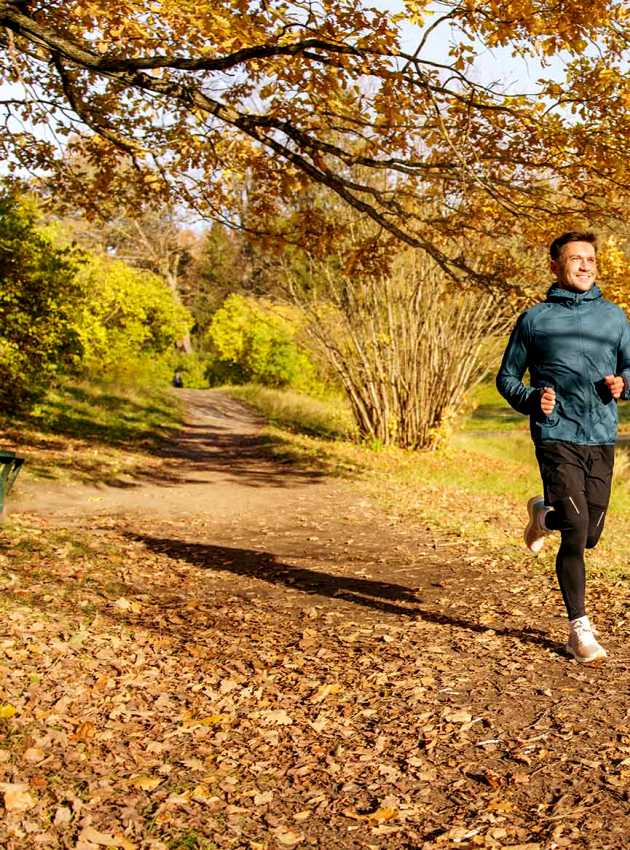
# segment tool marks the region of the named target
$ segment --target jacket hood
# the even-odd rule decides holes
[[[579,303],[583,301],[593,301],[604,296],[596,283],[588,290],[584,292],[579,292],[566,289],[554,282],[547,292],[546,301],[553,302]]]

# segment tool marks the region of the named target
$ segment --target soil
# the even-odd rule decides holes
[[[203,712],[221,718],[185,741],[191,765],[196,757],[232,766],[233,785],[220,770],[212,793],[190,792],[186,802],[160,797],[161,828],[173,835],[190,823],[207,844],[160,844],[145,821],[126,828],[138,847],[228,847],[407,848],[504,847],[550,850],[559,847],[607,849],[628,847],[630,772],[630,659],[627,646],[627,594],[622,588],[593,584],[594,616],[611,658],[600,667],[582,667],[564,654],[565,626],[554,577],[532,572],[526,553],[521,564],[508,566],[460,540],[446,538],[430,527],[402,525],[361,492],[361,483],[340,482],[269,458],[259,419],[239,403],[218,392],[182,390],[189,412],[185,429],[163,452],[163,465],[148,480],[111,487],[28,485],[13,509],[19,516],[44,516],[48,525],[127,541],[134,558],[154,559],[156,583],[128,575],[125,595],[155,617],[155,629],[169,637],[170,656],[193,646]],[[116,808],[104,791],[91,811],[96,823]],[[162,680],[161,693],[176,701],[177,670]],[[149,613],[125,614],[134,629],[152,629]],[[191,771],[171,757],[180,784],[192,786]],[[156,729],[146,726],[143,735],[156,739]]]

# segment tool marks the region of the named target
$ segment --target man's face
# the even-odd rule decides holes
[[[588,291],[595,281],[597,270],[596,250],[593,244],[586,242],[577,241],[567,243],[562,246],[558,260],[551,260],[551,270],[556,276],[560,285],[564,288],[575,291],[582,292]]]

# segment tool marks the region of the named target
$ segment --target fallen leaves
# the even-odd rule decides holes
[[[418,616],[385,612],[332,597],[309,609],[298,593],[294,596],[253,574],[211,570],[209,552],[238,564],[237,528],[226,531],[226,544],[187,542],[172,557],[125,537],[126,532],[109,525],[99,538],[106,555],[90,548],[90,565],[80,583],[71,568],[45,556],[49,532],[38,537],[37,577],[31,561],[12,556],[11,571],[15,577],[4,639],[0,641],[1,725],[0,774],[4,818],[0,818],[0,845],[15,850],[26,846],[19,833],[35,827],[50,838],[50,849],[97,850],[177,846],[178,836],[197,836],[200,844],[249,848],[386,846],[389,850],[527,846],[539,840],[531,824],[570,825],[587,831],[594,847],[613,813],[624,822],[616,801],[627,790],[630,729],[622,730],[624,712],[606,672],[567,672],[545,646],[496,631],[491,644],[478,629],[470,572],[448,567],[449,575]],[[547,789],[570,782],[590,784],[608,814],[598,821],[574,804],[560,807]],[[581,734],[575,711],[587,703],[603,711],[592,737]],[[172,541],[181,530],[176,522],[153,533],[154,539]],[[492,573],[496,592],[510,597],[511,578]],[[614,719],[619,721],[619,741],[604,738]],[[490,598],[483,613],[505,610]],[[556,833],[560,842],[573,840],[570,830]],[[378,575],[373,563],[360,580]],[[201,541],[209,531],[191,528]],[[547,833],[541,833],[540,847],[547,850]],[[380,559],[384,542],[378,539],[375,552]],[[199,565],[186,559],[199,551]],[[337,563],[325,569],[341,574]]]
[[[146,791],[153,791],[164,781],[164,777],[160,777],[145,775],[140,775],[130,780],[130,785],[136,788]]]
[[[283,846],[292,847],[297,845],[304,841],[306,835],[287,829],[282,828],[276,830],[274,833],[276,840]]]
[[[311,698],[311,701],[315,703],[319,703],[323,701],[329,696],[339,694],[343,688],[337,683],[332,683],[326,684],[320,686]]]
[[[36,801],[30,792],[28,785],[23,783],[0,783],[0,791],[4,796],[4,805],[7,812],[16,813],[25,812],[29,810],[34,806]]]
[[[120,611],[136,613],[140,613],[143,609],[142,604],[136,600],[130,600],[124,597],[121,597],[111,604]]]
[[[356,820],[367,821],[371,823],[378,824],[395,819],[399,813],[396,808],[386,806],[377,808],[375,811],[365,814],[360,813],[347,809],[342,812],[347,817]]]
[[[136,844],[131,841],[119,833],[115,834],[104,833],[90,826],[85,826],[79,834],[75,850],[90,850],[94,846],[98,847],[115,848],[118,850],[136,850]]]

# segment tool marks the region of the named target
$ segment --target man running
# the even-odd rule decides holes
[[[510,337],[496,381],[499,392],[516,411],[530,416],[530,428],[545,493],[528,501],[529,521],[525,530],[525,543],[531,552],[538,555],[549,532],[559,530],[561,543],[556,558],[556,572],[569,619],[568,651],[578,662],[589,663],[606,657],[607,653],[596,639],[585,609],[585,550],[596,546],[603,529],[610,494],[617,429],[617,398],[630,398],[630,326],[622,309],[605,300],[595,282],[597,273],[596,236],[589,232],[565,232],[550,245],[551,269],[557,279],[547,293],[546,300],[525,311],[519,318]],[[522,383],[525,371],[529,369],[530,387]]]

